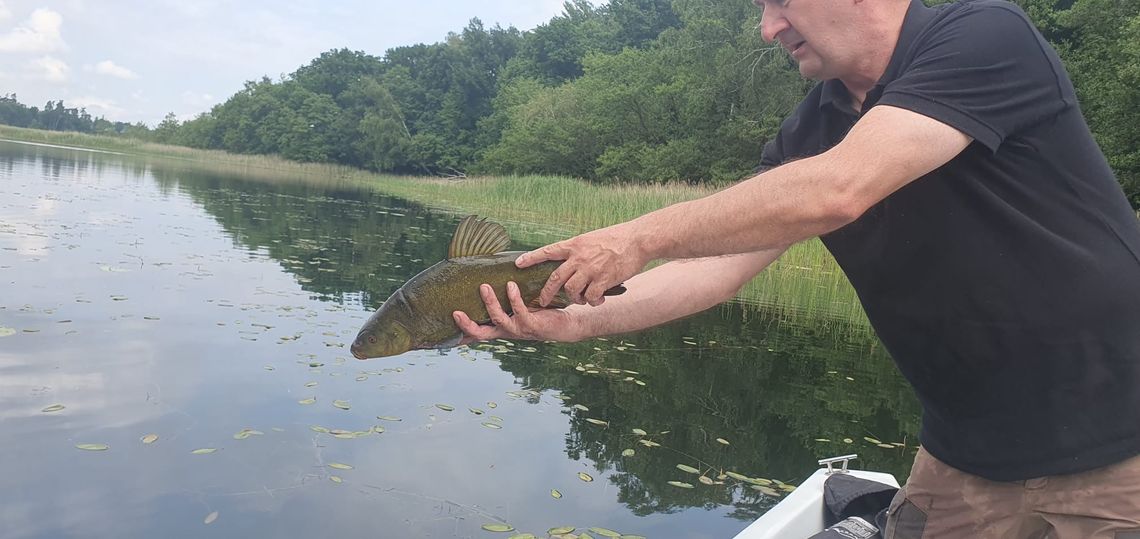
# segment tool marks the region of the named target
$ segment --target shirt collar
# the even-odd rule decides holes
[[[932,17],[937,13],[936,9],[926,7],[921,0],[911,0],[901,28],[900,35],[884,74],[872,89],[868,96],[868,101],[873,93],[877,96],[882,87],[896,79],[914,42]],[[819,106],[820,110],[829,106],[841,111],[849,111],[850,94],[839,79],[829,79],[822,82]]]

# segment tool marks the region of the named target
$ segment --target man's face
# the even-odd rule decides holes
[[[768,42],[778,42],[798,64],[801,75],[810,79],[818,80],[841,78],[854,64],[851,53],[858,45],[855,35],[848,35],[857,22],[850,18],[856,14],[845,12],[851,3],[831,0],[753,0],[763,11],[760,29],[763,39]]]

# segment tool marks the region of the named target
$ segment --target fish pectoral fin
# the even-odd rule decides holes
[[[564,308],[574,304],[562,289],[559,291],[546,308]],[[605,296],[614,296],[623,294],[627,290],[624,286],[619,284],[606,290],[603,294]],[[540,308],[538,296],[529,303],[529,307]]]
[[[510,242],[510,238],[504,227],[498,223],[486,221],[486,217],[481,219],[474,215],[469,215],[461,220],[449,246],[448,259],[471,256],[495,254],[506,249]]]
[[[458,346],[464,335],[460,333],[432,347],[438,350],[444,350],[452,348]]]

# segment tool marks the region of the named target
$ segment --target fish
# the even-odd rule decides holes
[[[564,261],[547,261],[522,269],[515,267],[515,260],[526,251],[505,251],[511,241],[503,225],[470,214],[460,221],[449,246],[447,258],[425,269],[398,288],[363,325],[350,348],[352,355],[360,360],[393,356],[417,349],[447,349],[457,345],[464,335],[452,318],[453,311],[462,311],[479,323],[488,323],[490,318],[479,292],[479,286],[485,282],[492,286],[504,311],[510,314],[512,309],[506,294],[506,286],[509,281],[515,282],[525,303],[538,307],[538,298],[550,275]],[[572,304],[563,290],[550,303],[549,308],[563,308]],[[625,292],[625,287],[619,284],[606,291],[604,295],[611,296]]]

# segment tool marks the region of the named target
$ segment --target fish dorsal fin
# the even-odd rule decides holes
[[[474,215],[469,215],[460,221],[448,250],[448,258],[452,259],[460,257],[495,254],[504,250],[510,244],[510,238],[504,227],[497,223],[487,221]]]

